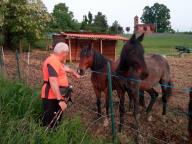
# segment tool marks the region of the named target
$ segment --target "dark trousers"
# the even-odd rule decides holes
[[[43,126],[48,126],[53,127],[54,123],[55,123],[56,119],[53,121],[51,125],[50,124],[53,119],[58,111],[60,110],[60,107],[58,103],[58,100],[54,99],[42,99],[44,113],[43,111],[43,119],[42,117]],[[60,121],[62,116],[63,115],[61,115],[58,121]]]

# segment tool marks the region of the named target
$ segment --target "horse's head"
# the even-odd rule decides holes
[[[90,68],[91,66],[92,68],[93,62],[93,58],[94,54],[92,48],[90,47],[88,48],[83,48],[80,53],[80,57],[79,66],[77,71],[80,75],[84,75],[86,69]]]
[[[141,43],[144,37],[144,34],[143,34],[137,38],[135,34],[133,34],[131,38],[129,40],[123,47],[120,58],[119,68],[117,69],[120,71],[127,71],[132,70],[138,73],[141,79],[143,79],[147,76],[147,71],[146,64],[144,58],[144,49]],[[146,73],[146,76],[145,75]]]

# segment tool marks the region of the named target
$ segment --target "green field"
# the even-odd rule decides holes
[[[142,42],[146,53],[157,53],[167,55],[176,55],[177,53],[175,49],[175,46],[184,46],[192,48],[192,34],[177,33],[175,34],[168,34],[162,33],[164,34],[155,34],[145,35],[144,41]],[[43,49],[41,50],[46,50],[46,47],[51,44],[52,41],[51,38],[47,38],[45,37],[41,39],[36,41],[32,44],[30,45],[34,48]],[[118,55],[119,55],[123,46],[123,42],[119,41],[117,45],[117,51]],[[29,44],[25,41],[23,41],[23,47],[24,51],[28,51],[28,46]],[[0,35],[0,45],[2,45],[3,38],[1,34]],[[126,37],[130,38],[131,35],[123,35]]]
[[[177,53],[175,49],[175,46],[179,45],[180,46],[184,46],[192,48],[192,35],[190,34],[185,34],[179,33],[177,34],[155,34],[145,35],[144,41],[142,42],[146,53],[157,53],[167,55],[176,55]],[[118,43],[118,49],[117,47],[118,54],[119,54],[123,45],[123,43],[121,42]],[[125,35],[126,37],[130,37],[130,35]]]

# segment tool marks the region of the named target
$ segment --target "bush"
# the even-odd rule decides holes
[[[62,122],[57,128],[57,130],[53,132],[49,131],[46,135],[45,128],[40,126],[41,122],[40,116],[42,112],[41,103],[39,96],[41,94],[25,86],[19,82],[11,82],[1,77],[0,78],[0,144],[10,144],[14,143],[15,144],[35,143],[42,144],[47,143],[51,144],[60,143],[66,144],[69,143],[78,144],[84,136],[85,128],[81,123],[80,119],[77,115],[73,120],[65,119]],[[105,143],[101,140],[96,139],[89,135],[85,137],[83,143],[87,144],[94,143]]]

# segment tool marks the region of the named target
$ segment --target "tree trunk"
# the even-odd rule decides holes
[[[19,52],[22,53],[23,51],[22,39],[20,37],[19,44]]]

